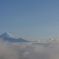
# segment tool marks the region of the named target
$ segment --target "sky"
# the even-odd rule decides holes
[[[45,39],[50,39],[52,37],[59,36],[59,0],[0,0],[0,34],[5,33],[3,32],[8,32],[17,36],[28,40],[32,40]]]

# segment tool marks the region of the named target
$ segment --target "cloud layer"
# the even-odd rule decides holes
[[[59,59],[59,41],[58,41],[55,39],[52,40],[51,38],[48,42],[36,43],[38,42],[33,43],[35,42],[31,43],[33,42],[25,43],[12,43],[6,42],[0,39],[0,59]]]

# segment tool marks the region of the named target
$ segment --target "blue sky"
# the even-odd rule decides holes
[[[52,37],[59,36],[59,0],[0,0],[0,34],[6,32],[12,33],[13,34],[19,37],[21,37],[25,39],[32,40],[44,39],[48,39]]]

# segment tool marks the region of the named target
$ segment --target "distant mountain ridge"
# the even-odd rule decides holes
[[[4,34],[0,35],[0,37],[5,38],[15,38],[15,36],[9,33],[2,33]]]
[[[0,39],[1,38],[6,41],[13,42],[30,42],[21,38],[17,38],[13,35],[9,33],[2,33],[4,34],[0,35]]]

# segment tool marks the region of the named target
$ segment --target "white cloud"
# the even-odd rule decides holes
[[[44,42],[40,43],[42,42],[38,43],[37,42],[35,43],[31,43],[33,42],[27,43],[11,43],[0,40],[0,59],[59,59],[59,43],[56,41],[55,40],[53,44],[53,40],[50,42],[45,42],[47,43]]]

